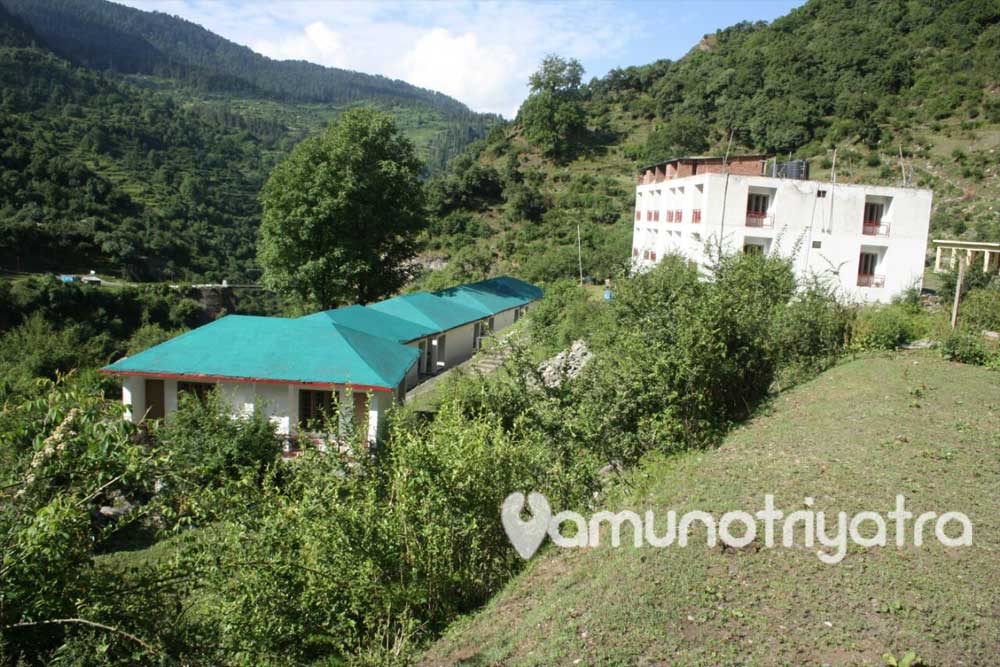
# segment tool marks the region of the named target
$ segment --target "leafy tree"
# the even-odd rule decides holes
[[[708,130],[706,123],[698,117],[687,114],[679,114],[672,117],[663,125],[657,127],[649,136],[646,143],[645,156],[647,160],[654,161],[674,157],[699,154],[708,148],[707,134]]]
[[[520,112],[526,137],[550,156],[566,156],[573,142],[584,131],[586,118],[581,88],[582,66],[575,58],[567,60],[553,54],[544,58],[538,71],[530,77],[530,95],[522,106]]]
[[[424,199],[419,177],[420,167],[411,142],[402,136],[391,117],[375,110],[360,108],[348,111],[319,136],[304,140],[272,173],[261,194],[263,216],[257,256],[264,270],[263,282],[272,288],[327,309],[348,302],[368,303],[393,292],[404,284],[408,274],[404,263],[415,254],[414,236],[425,226]]]

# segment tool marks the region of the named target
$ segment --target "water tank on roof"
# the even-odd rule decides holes
[[[781,162],[776,162],[772,163],[771,177],[805,180],[809,178],[809,164],[807,160],[800,159]]]

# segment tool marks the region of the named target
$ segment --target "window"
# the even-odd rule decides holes
[[[184,381],[178,381],[177,388],[178,398],[184,394],[191,394],[197,397],[199,401],[204,401],[215,385],[211,383]]]
[[[325,419],[334,415],[333,391],[311,390],[299,389],[299,425],[304,428],[319,428]]]
[[[748,255],[764,255],[764,246],[754,243],[748,243],[744,245],[743,252]]]
[[[822,246],[822,242],[820,241],[812,241],[812,248],[817,249],[821,248]]]
[[[884,211],[884,203],[866,202],[864,209],[864,222],[867,224],[879,224],[881,223]]]
[[[763,194],[752,193],[748,195],[748,200],[747,209],[748,215],[755,214],[759,214],[755,217],[763,217],[767,212],[769,205],[769,195]]]
[[[825,198],[827,195],[827,191],[822,189],[818,189],[820,190],[817,190],[817,198]]]
[[[875,274],[878,260],[878,254],[867,252],[863,252],[860,254],[859,265],[859,275],[871,276]]]

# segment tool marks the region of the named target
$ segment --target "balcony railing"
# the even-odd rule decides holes
[[[675,222],[680,223],[683,221],[683,211],[678,209],[679,210],[675,210]]]
[[[658,222],[660,218],[660,213],[658,210],[653,212],[653,220]]]
[[[652,221],[653,217],[653,211],[649,210],[651,211],[647,211],[647,221]]]
[[[748,211],[746,217],[746,226],[751,227],[766,228],[773,227],[773,214],[769,214],[762,212]]]
[[[669,223],[674,222],[674,211],[672,210],[668,210],[665,214],[665,221]]]
[[[637,221],[641,221],[642,217],[642,213],[640,210],[636,210],[635,215],[635,220]]]
[[[885,278],[883,275],[867,274],[858,274],[857,286],[864,287],[879,288],[884,287]]]
[[[701,222],[701,209],[694,209],[692,212],[692,223],[697,224]]]
[[[875,220],[867,220],[863,222],[863,235],[872,236],[889,236],[890,228],[890,224]]]

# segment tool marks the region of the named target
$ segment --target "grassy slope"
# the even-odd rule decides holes
[[[897,493],[905,494],[911,512],[961,510],[969,515],[975,528],[973,547],[947,550],[932,539],[923,548],[851,550],[840,565],[824,565],[810,549],[745,550],[737,552],[705,549],[703,537],[687,548],[560,551],[550,547],[482,611],[458,624],[424,656],[424,664],[511,665],[585,664],[702,665],[881,665],[883,652],[917,651],[928,665],[986,665],[1000,652],[1000,581],[996,576],[1000,530],[1000,375],[980,368],[947,363],[927,353],[854,359],[777,398],[772,410],[733,433],[719,450],[648,462],[627,479],[630,496],[608,505],[658,511],[701,509],[718,515],[730,509],[760,509],[764,493],[774,493],[779,509],[798,509],[806,496],[816,497],[816,510],[888,512]]]

